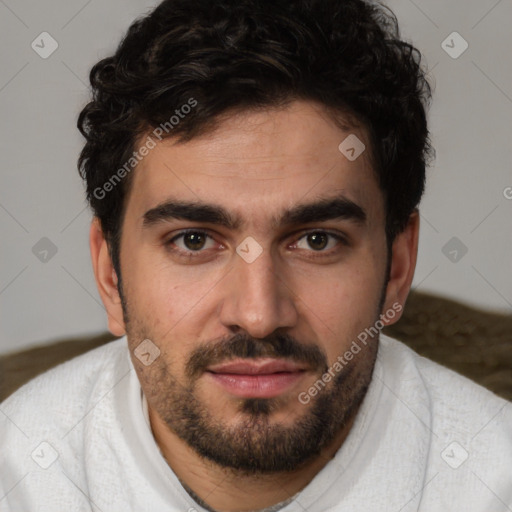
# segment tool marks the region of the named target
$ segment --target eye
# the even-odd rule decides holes
[[[307,233],[303,236],[295,243],[295,247],[301,249],[312,250],[316,252],[327,252],[337,246],[340,242],[345,243],[344,239],[339,235],[323,231],[316,231]]]
[[[214,247],[215,243],[213,239],[205,231],[192,230],[188,230],[182,232],[175,236],[167,242],[167,245],[175,246],[181,251],[190,253],[191,252],[202,252],[203,249],[209,249]]]

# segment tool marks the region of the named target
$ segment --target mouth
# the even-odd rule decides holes
[[[267,359],[247,360],[240,359],[208,367],[206,373],[213,382],[232,395],[247,398],[271,398],[282,394],[288,391],[302,379],[308,370],[304,365],[290,361],[279,359]]]

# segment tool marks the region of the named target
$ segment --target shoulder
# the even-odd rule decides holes
[[[50,370],[30,381],[0,404],[0,466],[2,470],[0,489],[1,510],[53,510],[65,503],[68,510],[90,510],[86,492],[92,478],[99,477],[96,472],[90,473],[91,467],[108,467],[112,474],[121,471],[116,462],[118,453],[126,453],[126,449],[118,450],[115,457],[109,455],[113,448],[113,442],[123,443],[122,435],[124,426],[116,416],[129,400],[128,391],[136,378],[125,338],[121,338],[77,357]]]
[[[467,417],[473,418],[477,412],[481,414],[486,411],[494,411],[498,408],[507,409],[507,412],[512,412],[512,403],[498,396],[491,391],[462,375],[454,371],[420,355],[400,341],[385,335],[381,335],[380,346],[384,361],[398,361],[402,371],[413,371],[421,381],[429,397],[432,408],[449,413],[447,412],[456,410],[458,422]]]
[[[6,399],[0,406],[2,413],[0,420],[0,432],[10,431],[15,427],[30,437],[36,434],[42,434],[41,430],[47,428],[66,428],[70,420],[86,413],[88,407],[96,401],[111,388],[124,369],[129,372],[128,354],[125,337],[123,337],[63,363],[31,380]]]
[[[405,390],[411,387],[409,383],[415,382],[416,388],[421,388],[430,412],[430,429],[433,447],[436,451],[439,461],[443,461],[444,453],[457,454],[461,460],[470,455],[474,461],[494,459],[495,468],[506,468],[512,459],[512,403],[498,396],[489,390],[469,379],[418,354],[401,342],[390,337],[381,335],[382,359],[385,365],[391,361],[399,361],[400,373],[410,380],[399,388]],[[400,399],[407,401],[407,390]],[[407,404],[413,409],[415,404]]]

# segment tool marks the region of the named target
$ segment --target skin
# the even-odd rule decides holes
[[[306,405],[297,400],[299,392],[306,391],[322,374],[321,365],[312,365],[292,387],[272,401],[266,414],[257,415],[242,407],[244,400],[227,392],[202,371],[192,379],[186,370],[192,354],[210,354],[205,348],[217,347],[222,355],[232,354],[224,343],[244,336],[268,357],[273,336],[280,332],[290,336],[297,347],[311,347],[329,366],[348,349],[353,339],[395,304],[404,304],[412,283],[418,244],[419,220],[417,212],[413,213],[406,228],[393,242],[389,280],[386,285],[386,250],[384,199],[371,166],[368,150],[351,162],[337,148],[351,132],[370,147],[365,130],[355,127],[340,130],[320,104],[295,100],[285,108],[243,112],[225,117],[214,131],[178,145],[175,139],[165,139],[142,160],[134,174],[123,221],[120,255],[124,302],[119,294],[118,282],[98,220],[92,222],[90,234],[91,255],[98,288],[107,312],[111,333],[120,336],[127,333],[132,359],[147,400],[154,437],[167,461],[182,483],[217,511],[242,511],[264,508],[288,498],[306,486],[339,449],[350,430],[362,397],[371,377],[377,345],[376,338],[340,373],[351,375],[342,388],[344,399],[335,401],[332,382]],[[217,463],[199,454],[179,432],[180,424],[171,424],[188,403],[198,404],[208,421],[227,434],[226,440],[246,435],[251,442],[260,439],[255,427],[272,429],[276,425],[288,433],[309,416],[323,394],[338,419],[332,434],[313,456],[287,471],[246,471]],[[169,199],[219,205],[241,221],[234,229],[207,222],[167,219],[144,226],[144,214]],[[279,225],[272,221],[293,206],[342,196],[359,205],[367,216],[363,223],[352,218]],[[187,227],[206,230],[210,236],[199,257],[192,257],[183,237],[165,245]],[[160,351],[159,357],[147,367],[132,352],[147,337]],[[250,235],[263,249],[253,263],[247,263],[235,250]],[[304,233],[311,231],[344,235],[347,245],[330,238],[327,246],[319,250]],[[401,315],[397,313],[392,320],[383,319],[384,325],[396,322]]]

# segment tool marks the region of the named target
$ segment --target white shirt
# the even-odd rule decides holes
[[[511,404],[465,378],[418,355],[400,342],[381,335],[378,356],[370,386],[349,435],[335,456],[281,512],[370,512],[455,512],[494,512],[512,510],[512,409]],[[126,338],[122,338],[69,361],[32,380],[0,405],[0,512],[7,512],[98,512],[205,512],[185,490],[161,454],[144,414],[140,385],[128,354]]]

